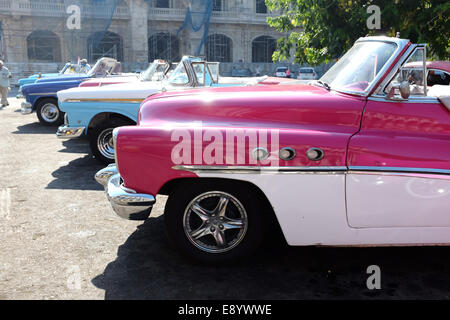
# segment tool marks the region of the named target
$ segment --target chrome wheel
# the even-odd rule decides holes
[[[114,159],[114,150],[113,137],[112,132],[113,134],[113,128],[107,128],[100,133],[97,139],[97,148],[101,155],[109,159]]]
[[[46,103],[41,109],[41,113],[42,119],[43,119],[47,122],[51,123],[56,121],[59,117],[60,112],[57,106],[51,103]]]
[[[245,236],[247,230],[248,220],[246,211],[243,205],[236,198],[229,194],[221,191],[213,191],[200,194],[189,203],[184,213],[183,220],[183,228],[187,237],[192,244],[201,250],[210,253],[222,253],[232,249],[241,243]]]

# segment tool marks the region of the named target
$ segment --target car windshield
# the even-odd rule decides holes
[[[93,68],[89,71],[88,76],[104,76],[110,74],[114,72],[117,66],[117,61],[113,59],[102,58],[97,61]]]
[[[286,68],[279,68],[278,67],[277,72],[284,72],[288,69]]]
[[[164,75],[167,65],[166,63],[160,62],[152,62],[146,70],[139,75],[139,79],[142,81],[156,81],[161,80]]]
[[[313,69],[300,69],[299,72],[302,73],[313,73],[314,72]]]
[[[69,74],[82,73],[80,66],[81,65],[75,64],[68,64],[70,63],[66,64],[60,72],[60,74]]]
[[[364,93],[369,87],[380,71],[394,53],[397,47],[395,43],[376,41],[362,41],[357,43],[342,57],[320,78],[321,82],[326,84],[334,90],[346,92],[359,92]]]
[[[183,85],[189,83],[189,78],[186,70],[184,65],[184,61],[187,59],[183,59],[177,66],[173,72],[168,79],[168,82],[173,85]],[[199,58],[193,58],[189,60],[192,61],[201,61],[201,59]]]

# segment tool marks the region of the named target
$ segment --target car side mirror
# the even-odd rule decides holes
[[[397,84],[393,84],[390,89],[388,94],[387,97],[388,100],[406,100],[409,98],[410,94],[410,87],[408,82],[406,81],[402,81],[401,83]],[[402,99],[395,98],[395,90],[398,89],[402,98]]]

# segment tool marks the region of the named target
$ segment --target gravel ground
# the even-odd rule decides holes
[[[250,262],[230,267],[216,268],[194,265],[183,259],[167,242],[162,219],[165,197],[159,197],[150,217],[145,223],[123,220],[114,214],[101,187],[93,179],[95,172],[102,168],[89,154],[87,141],[83,139],[65,141],[57,140],[54,128],[41,126],[35,114],[23,116],[19,113],[20,101],[10,98],[11,105],[0,110],[0,240],[0,299],[297,299],[350,298],[357,299],[390,298],[398,299],[415,298],[447,299],[450,294],[450,249],[446,247],[378,248],[340,248],[288,247],[281,240],[268,243]],[[365,271],[369,265],[378,265],[381,270],[381,290],[369,290],[365,284],[369,275]]]

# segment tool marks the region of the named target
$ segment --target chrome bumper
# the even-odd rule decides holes
[[[155,202],[155,198],[153,195],[145,194],[139,194],[134,191],[123,186],[121,182],[121,178],[118,172],[116,165],[112,164],[107,167],[97,172],[95,176],[96,181],[104,186],[106,191],[107,197],[110,202],[112,207],[116,214],[125,219],[134,220],[145,220],[149,215],[152,207]]]
[[[84,133],[85,129],[85,127],[69,127],[65,125],[59,127],[56,133],[56,136],[61,139],[67,139],[80,137]]]
[[[26,102],[22,102],[21,105],[21,114],[24,115],[32,113],[33,109],[32,111],[32,105],[30,103]]]

